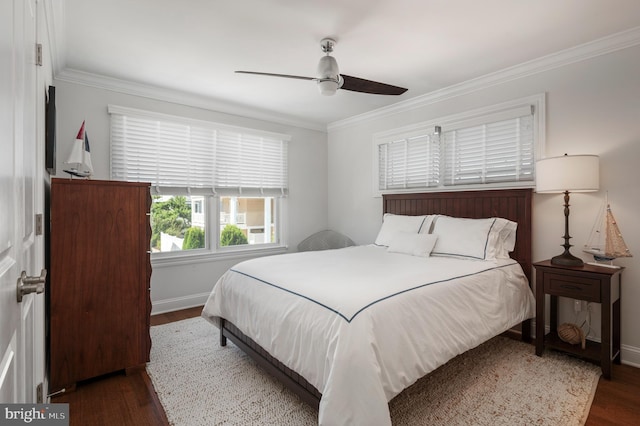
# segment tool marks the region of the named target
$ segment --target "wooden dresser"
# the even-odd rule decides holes
[[[50,392],[74,389],[76,382],[120,370],[128,370],[143,366],[149,359],[151,343],[149,331],[150,307],[150,281],[151,269],[149,252],[151,231],[149,221],[151,198],[148,184],[108,181],[69,179],[52,179],[50,202],[50,269],[48,294],[49,384]]]

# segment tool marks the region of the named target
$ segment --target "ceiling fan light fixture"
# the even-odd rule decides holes
[[[318,64],[316,75],[318,79],[329,79],[338,80],[339,70],[337,62],[333,56],[322,56]]]
[[[318,87],[321,94],[326,96],[330,96],[335,94],[339,87],[339,83],[336,81],[331,79],[327,79],[325,80],[318,80]]]

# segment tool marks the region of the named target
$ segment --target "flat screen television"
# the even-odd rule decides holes
[[[51,175],[55,175],[56,171],[56,95],[55,86],[49,86],[47,96],[45,116],[45,163],[46,169]]]

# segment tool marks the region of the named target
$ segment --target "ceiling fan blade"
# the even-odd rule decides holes
[[[243,71],[235,71],[235,73],[248,74],[258,75],[269,76],[285,78],[299,79],[304,80],[316,80],[316,78],[310,77],[291,75],[284,74],[268,73],[263,72]]]
[[[391,85],[341,74],[344,81],[341,89],[346,90],[371,94],[388,95],[400,95],[406,92],[406,88]]]

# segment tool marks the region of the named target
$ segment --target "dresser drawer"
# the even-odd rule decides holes
[[[600,280],[572,275],[566,275],[544,272],[544,289],[545,293],[560,296],[593,302],[601,302],[600,287]]]

